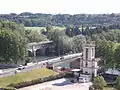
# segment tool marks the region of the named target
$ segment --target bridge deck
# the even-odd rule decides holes
[[[59,59],[58,61],[51,63],[55,66],[62,65],[62,64],[69,63],[76,60],[77,59],[83,58],[80,56],[83,54],[79,53],[81,54],[71,57],[73,56],[68,56],[68,57],[64,59]]]

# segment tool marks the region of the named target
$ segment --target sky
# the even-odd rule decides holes
[[[110,13],[120,13],[120,0],[0,0],[0,14],[16,13],[18,14],[24,12],[40,13],[55,14],[100,14],[107,13],[105,14]]]

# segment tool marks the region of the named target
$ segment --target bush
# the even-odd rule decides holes
[[[71,72],[66,72],[66,73],[65,77],[68,78],[69,78],[73,77],[73,73]]]
[[[107,86],[107,84],[103,77],[101,76],[97,76],[94,80],[94,85],[103,87],[106,86]]]

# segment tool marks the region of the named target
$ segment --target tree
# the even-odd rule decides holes
[[[107,84],[103,77],[101,76],[97,76],[94,80],[94,85],[95,85],[99,86],[103,88],[103,87],[107,86]]]
[[[82,52],[83,48],[83,46],[86,42],[86,41],[85,37],[81,35],[76,35],[78,36],[74,36],[72,39],[72,50],[75,52]]]
[[[117,90],[120,90],[120,77],[119,75],[116,79],[116,86]]]
[[[74,30],[73,26],[70,26],[66,28],[65,34],[69,36],[69,37],[73,37],[74,35]]]
[[[26,34],[26,36],[28,40],[28,42],[31,42],[29,43],[34,42],[39,42],[47,40],[47,37],[40,33],[36,31],[31,31],[30,33]]]
[[[48,39],[51,40],[55,41],[55,43],[58,39],[58,37],[63,36],[65,36],[65,32],[61,30],[57,29],[53,29],[49,31],[48,34]]]
[[[27,50],[26,45],[27,45],[26,40],[24,37],[22,37],[18,31],[5,30],[1,30],[0,33],[0,51],[1,49],[0,54],[0,61],[3,62],[8,63],[8,62],[12,63],[10,62],[18,64],[16,63],[20,60],[24,60],[27,55],[27,51],[26,48]]]
[[[116,64],[116,68],[120,68],[120,46],[119,44],[115,50],[114,57],[114,59]]]
[[[70,41],[71,43],[70,39],[71,40],[68,36],[64,35],[66,36],[60,36],[58,42],[59,42],[60,54],[62,54],[62,55],[70,52],[68,51],[71,51],[71,46]]]
[[[60,48],[61,48],[63,44],[61,43],[63,43],[62,39],[63,41],[62,36],[66,36],[64,31],[58,29],[54,29],[52,30],[48,33],[48,39],[54,41],[55,45],[55,50],[57,55],[60,55],[60,50],[61,52]]]
[[[95,54],[96,52],[96,57],[102,57],[103,61],[104,59],[104,65],[105,63],[104,67],[105,66],[108,68],[114,68],[115,63],[114,56],[114,43],[110,41],[102,40],[98,40],[100,41],[96,41],[96,50]]]

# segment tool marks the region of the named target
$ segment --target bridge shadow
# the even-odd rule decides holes
[[[52,84],[54,86],[60,86],[71,85],[75,83],[71,82],[68,78],[68,81],[66,78],[66,80],[59,83],[60,82]]]

